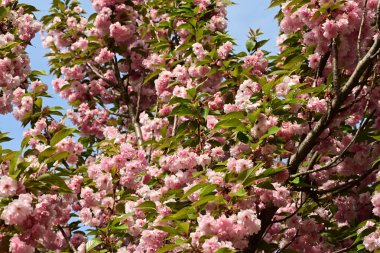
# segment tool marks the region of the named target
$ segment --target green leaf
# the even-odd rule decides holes
[[[8,133],[0,133],[0,143],[4,142],[8,142],[9,141],[13,139],[7,136]]]
[[[46,163],[47,164],[54,163],[54,162],[62,160],[66,158],[70,155],[70,153],[66,151],[62,152],[58,152],[60,153],[54,155],[50,157],[45,161]]]
[[[277,168],[269,168],[267,169],[255,178],[258,178],[256,179],[268,177],[276,174],[286,169],[286,167],[279,167]]]
[[[180,230],[186,234],[190,233],[189,232],[190,226],[190,222],[179,222],[177,221],[176,223]]]
[[[182,197],[182,199],[185,199],[192,194],[198,190],[199,190],[203,188],[211,185],[211,183],[205,183],[201,184],[198,184],[190,188]]]
[[[9,170],[9,174],[12,176],[18,175],[19,174],[17,170],[17,166],[18,160],[22,153],[22,151],[17,151],[19,152],[12,152],[13,156],[10,163]]]
[[[241,132],[238,132],[237,135],[238,140],[239,140],[243,143],[247,144],[249,141],[249,137],[245,134]]]
[[[247,196],[247,192],[244,188],[240,188],[235,192],[231,192],[229,195],[232,197],[243,197]]]
[[[196,114],[196,113],[193,109],[186,105],[180,105],[172,109],[171,115],[184,116],[195,116]]]
[[[178,247],[178,245],[174,244],[168,244],[158,250],[157,253],[165,253],[174,249]]]
[[[192,206],[197,207],[211,202],[215,202],[220,200],[220,196],[211,195],[207,195],[209,196],[201,197],[198,201],[194,202]]]
[[[370,137],[376,140],[376,141],[380,141],[380,135],[376,136],[372,136]]]
[[[168,226],[155,226],[154,228],[161,230],[168,233],[172,235],[178,235],[181,233],[178,230],[172,227]]]
[[[244,126],[244,125],[241,121],[241,120],[235,118],[231,118],[233,119],[222,120],[215,125],[214,129],[217,130],[225,128],[235,128],[240,126]]]
[[[270,190],[276,190],[274,186],[269,182],[267,181],[263,181],[265,182],[262,182],[256,185],[257,187]]]
[[[273,8],[274,7],[279,6],[286,2],[288,0],[272,0],[271,4],[270,4],[269,8]]]
[[[86,252],[89,252],[99,245],[103,243],[102,242],[99,238],[95,238],[90,240],[86,243]]]
[[[214,253],[232,253],[237,252],[229,248],[221,248],[219,249]]]
[[[156,204],[154,202],[150,201],[147,201],[142,203],[136,207],[138,209],[151,211],[152,210],[156,211]]]
[[[255,124],[257,119],[261,112],[260,108],[259,110],[258,108],[257,110],[249,114],[248,113],[248,118],[251,124]]]
[[[177,103],[182,104],[191,104],[192,102],[190,100],[179,97],[173,97],[170,101],[168,105],[172,105]]]
[[[68,187],[65,182],[61,177],[56,174],[44,174],[36,179],[37,182],[42,182],[47,184],[48,185],[52,185],[57,186],[62,190],[66,192],[71,192],[71,191]]]
[[[212,184],[210,185],[209,185],[203,188],[200,192],[200,196],[202,197],[208,195],[208,194],[213,192],[216,188],[217,189],[218,186],[216,184]]]
[[[49,145],[54,146],[59,142],[68,136],[74,133],[75,131],[75,129],[71,129],[65,128],[57,132],[52,138]]]
[[[9,9],[3,6],[1,6],[0,9],[0,20],[4,19],[7,15],[9,10],[7,10]]]
[[[271,80],[270,82],[268,82],[262,86],[262,91],[263,89],[264,94],[269,95],[271,90],[273,87],[275,83],[275,79]]]
[[[38,156],[38,158],[40,162],[45,160],[47,158],[53,155],[57,150],[57,149],[53,147],[49,147],[47,148],[41,152]]]
[[[221,120],[234,119],[241,119],[245,118],[245,113],[241,111],[237,111],[239,112],[231,112],[227,114],[222,116],[221,119]]]
[[[256,42],[254,40],[250,39],[249,38],[246,42],[246,48],[248,52],[252,52],[255,48],[256,46]]]
[[[145,78],[143,84],[145,84],[149,82],[151,80],[157,76],[158,76],[161,71],[160,70],[156,70],[158,71],[155,71],[151,73],[147,76]]]
[[[268,131],[268,133],[266,134],[271,135],[275,134],[282,129],[280,129],[280,128],[276,126],[272,126]]]
[[[193,206],[187,206],[178,211],[177,213],[169,215],[163,218],[162,221],[166,221],[181,220],[185,219],[185,220],[189,219],[194,216],[197,212]]]
[[[195,87],[187,90],[186,91],[190,98],[191,98],[195,97],[196,93],[196,88]]]
[[[38,76],[46,76],[47,75],[46,71],[42,70],[33,70],[31,73],[31,75]]]
[[[296,185],[300,183],[300,179],[301,178],[297,177],[290,182]]]

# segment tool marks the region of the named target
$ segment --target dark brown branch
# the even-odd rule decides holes
[[[298,236],[298,230],[296,234],[292,239],[293,240],[291,240],[283,247],[276,252],[279,253],[280,253],[287,249],[294,241]]]
[[[103,75],[93,66],[89,63],[86,64],[97,77],[103,80],[107,83],[112,86],[116,85],[108,79],[103,76],[105,75]]]
[[[135,112],[132,106],[132,105],[128,91],[129,81],[129,75],[127,80],[126,81],[126,86],[125,84],[121,77],[121,73],[119,69],[116,56],[115,56],[113,60],[113,65],[116,77],[118,81],[118,84],[121,89],[123,93],[123,94],[122,98],[127,105],[128,109],[128,112],[132,122],[137,139],[138,145],[142,147],[143,140],[142,133],[140,125],[138,121],[137,112]]]
[[[244,253],[251,253],[255,252],[263,236],[272,223],[272,219],[276,212],[277,212],[278,208],[273,206],[270,206],[260,212],[260,214],[258,217],[261,221],[261,228],[259,232],[249,238],[249,243],[247,248],[242,251]]]
[[[59,230],[62,234],[64,238],[70,247],[73,252],[76,253],[77,253],[77,251],[73,244],[71,243],[70,239],[67,235],[64,230],[61,226],[62,225],[59,225],[57,226]]]
[[[375,161],[369,170],[368,170],[363,174],[359,177],[342,185],[339,185],[333,188],[319,191],[316,192],[319,194],[325,194],[330,193],[333,195],[337,194],[343,191],[353,187],[359,184],[367,177],[378,169],[380,162],[380,160],[376,160],[378,161]]]
[[[373,60],[377,55],[376,54],[380,47],[380,36],[377,36],[373,44],[370,49],[364,57],[359,62],[355,70],[340,91],[333,100],[331,106],[326,114],[320,118],[313,129],[308,133],[306,137],[301,143],[298,148],[297,152],[291,156],[290,161],[289,170],[292,174],[296,173],[299,166],[304,160],[305,158],[316,144],[317,140],[321,133],[325,130],[335,117],[339,111],[339,109],[342,105],[349,94],[352,90],[358,83],[363,74],[371,64]],[[379,10],[380,10],[380,3],[379,6]]]
[[[336,156],[328,163],[324,166],[320,168],[312,170],[308,169],[307,171],[298,173],[290,176],[290,178],[295,178],[301,176],[307,175],[318,172],[322,171],[327,170],[339,164],[343,157],[347,152],[349,148],[353,145],[357,138],[359,134],[367,124],[369,121],[373,116],[375,112],[375,110],[365,119],[357,130],[354,136],[350,142],[340,154]]]
[[[294,212],[287,216],[278,220],[274,220],[272,223],[278,223],[283,222],[287,220],[297,214],[298,212],[308,200],[306,199],[305,201],[301,203],[301,204]]]
[[[135,132],[139,146],[141,146],[143,142],[142,134],[140,125],[137,120],[137,117],[132,107],[132,103],[130,101],[129,95],[125,86],[124,87],[124,82],[121,78],[119,68],[118,68],[116,59],[114,59],[114,69],[116,77],[118,81],[119,88],[121,89],[122,97],[123,101],[127,104],[129,116],[130,116]],[[86,65],[88,66],[97,77],[103,80],[112,86],[116,85],[115,84],[109,80],[104,77],[95,67],[88,63]]]
[[[339,84],[338,64],[338,51],[337,40],[338,39],[334,38],[332,44],[332,56],[333,74],[333,87],[335,90],[336,94],[338,94],[340,89]]]
[[[368,0],[365,0],[364,5],[362,11],[363,11],[362,16],[361,23],[358,35],[357,44],[357,57],[359,61],[361,58],[361,41],[362,33],[365,21],[367,14],[367,4]]]

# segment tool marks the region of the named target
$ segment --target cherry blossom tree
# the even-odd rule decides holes
[[[19,151],[0,148],[0,251],[16,253],[47,252],[97,252],[138,253],[191,252],[218,253],[241,252],[372,252],[380,250],[380,190],[379,186],[380,126],[380,0],[324,0],[302,1],[272,0],[271,7],[282,6],[277,16],[281,30],[278,40],[279,54],[272,55],[260,48],[267,42],[260,39],[260,30],[250,30],[245,52],[235,52],[233,39],[227,33],[226,7],[231,3],[225,0],[92,0],[94,14],[87,16],[77,0],[52,0],[49,14],[38,21],[34,16],[35,7],[13,0],[2,0],[0,10],[0,114],[11,113],[26,129]],[[51,86],[72,108],[66,111],[59,107],[44,106],[42,98],[48,96],[47,87],[39,78],[43,72],[30,69],[26,48],[39,30],[42,34],[44,47],[49,49],[50,74],[55,76]],[[10,141],[5,133],[0,135],[0,142]]]

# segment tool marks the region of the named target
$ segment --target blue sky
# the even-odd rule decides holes
[[[239,51],[245,50],[245,41],[247,40],[249,28],[260,29],[264,32],[263,39],[271,39],[263,49],[272,52],[276,52],[275,42],[278,31],[277,22],[273,19],[276,13],[276,9],[268,9],[270,0],[233,0],[237,4],[228,8],[228,14],[229,23],[228,28],[229,32],[235,40],[238,45],[236,49]],[[2,144],[4,148],[10,148],[15,150],[19,149],[22,138],[22,134],[24,130],[21,126],[21,123],[15,120],[12,115],[0,115],[0,132],[10,132],[9,136],[15,139],[10,142]],[[39,70],[44,70],[48,73],[48,60],[42,56],[47,52],[41,45],[40,35],[38,34],[32,42],[33,46],[29,47],[28,51],[31,58],[32,69]],[[61,106],[67,108],[65,101],[55,94],[52,88],[50,87],[51,81],[54,77],[50,76],[42,77],[43,82],[49,85],[49,93],[55,97],[52,99],[44,99],[44,105]],[[48,12],[50,0],[37,1],[29,0],[20,0],[19,2],[30,4],[36,6],[41,12],[36,15],[40,17]],[[82,7],[89,12],[91,12],[91,7],[90,0],[82,0]]]

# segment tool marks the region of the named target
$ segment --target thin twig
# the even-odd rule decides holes
[[[126,85],[124,85],[124,82],[121,77],[121,73],[119,69],[116,56],[115,56],[113,60],[113,65],[116,77],[117,78],[119,87],[121,88],[124,94],[123,94],[122,98],[127,105],[130,118],[131,118],[134,129],[137,139],[138,144],[141,148],[143,141],[142,133],[140,125],[138,121],[137,115],[133,109],[131,101],[129,95],[128,91],[129,81],[129,75],[126,81]]]
[[[359,61],[361,58],[361,40],[363,29],[367,14],[367,4],[368,0],[365,0],[363,8],[362,18],[357,41],[357,55]]]
[[[103,76],[105,75],[103,75],[93,66],[89,63],[86,63],[86,64],[92,71],[97,77],[103,80],[107,83],[111,85],[112,86],[116,85],[108,79]]]
[[[70,247],[73,252],[76,253],[77,253],[77,251],[75,247],[71,242],[69,237],[66,234],[64,230],[61,226],[62,225],[59,225],[57,226],[59,230],[62,234],[64,238]]]
[[[298,236],[298,230],[296,234],[292,239],[293,240],[291,240],[283,247],[276,252],[279,253],[280,253],[287,249],[294,241]]]
[[[304,160],[305,158],[314,147],[319,136],[325,130],[335,117],[339,111],[339,109],[342,105],[354,87],[356,87],[359,81],[370,65],[376,56],[377,51],[380,49],[380,36],[377,36],[373,44],[365,56],[359,62],[354,71],[348,80],[333,100],[331,106],[325,115],[322,116],[318,122],[316,122],[315,126],[307,135],[303,141],[302,141],[297,150],[296,153],[291,156],[290,161],[289,169],[290,173],[294,174],[297,170],[299,166]],[[380,2],[379,0],[378,9],[378,14],[380,11]]]
[[[312,170],[306,170],[308,171],[298,173],[290,176],[290,178],[295,178],[301,176],[307,175],[329,169],[339,164],[339,160],[342,160],[343,157],[356,140],[358,136],[362,129],[366,126],[369,121],[373,116],[375,112],[375,110],[365,119],[357,130],[354,136],[351,140],[350,142],[340,154],[336,156],[328,163],[324,166],[320,168]]]
[[[291,214],[285,217],[278,220],[271,221],[274,223],[279,223],[287,220],[297,214],[298,212],[308,200],[307,198],[304,202],[302,202],[300,206]]]
[[[336,94],[338,94],[340,89],[339,84],[338,64],[338,51],[337,40],[338,39],[334,38],[332,44],[332,56],[333,74],[333,87],[335,90]]]
[[[380,160],[376,160],[378,161],[375,161],[369,170],[368,170],[363,174],[359,177],[342,185],[339,185],[333,188],[320,191],[317,191],[318,194],[323,194],[330,193],[333,195],[337,194],[360,183],[361,182],[368,176],[377,170],[379,166],[380,162]]]

